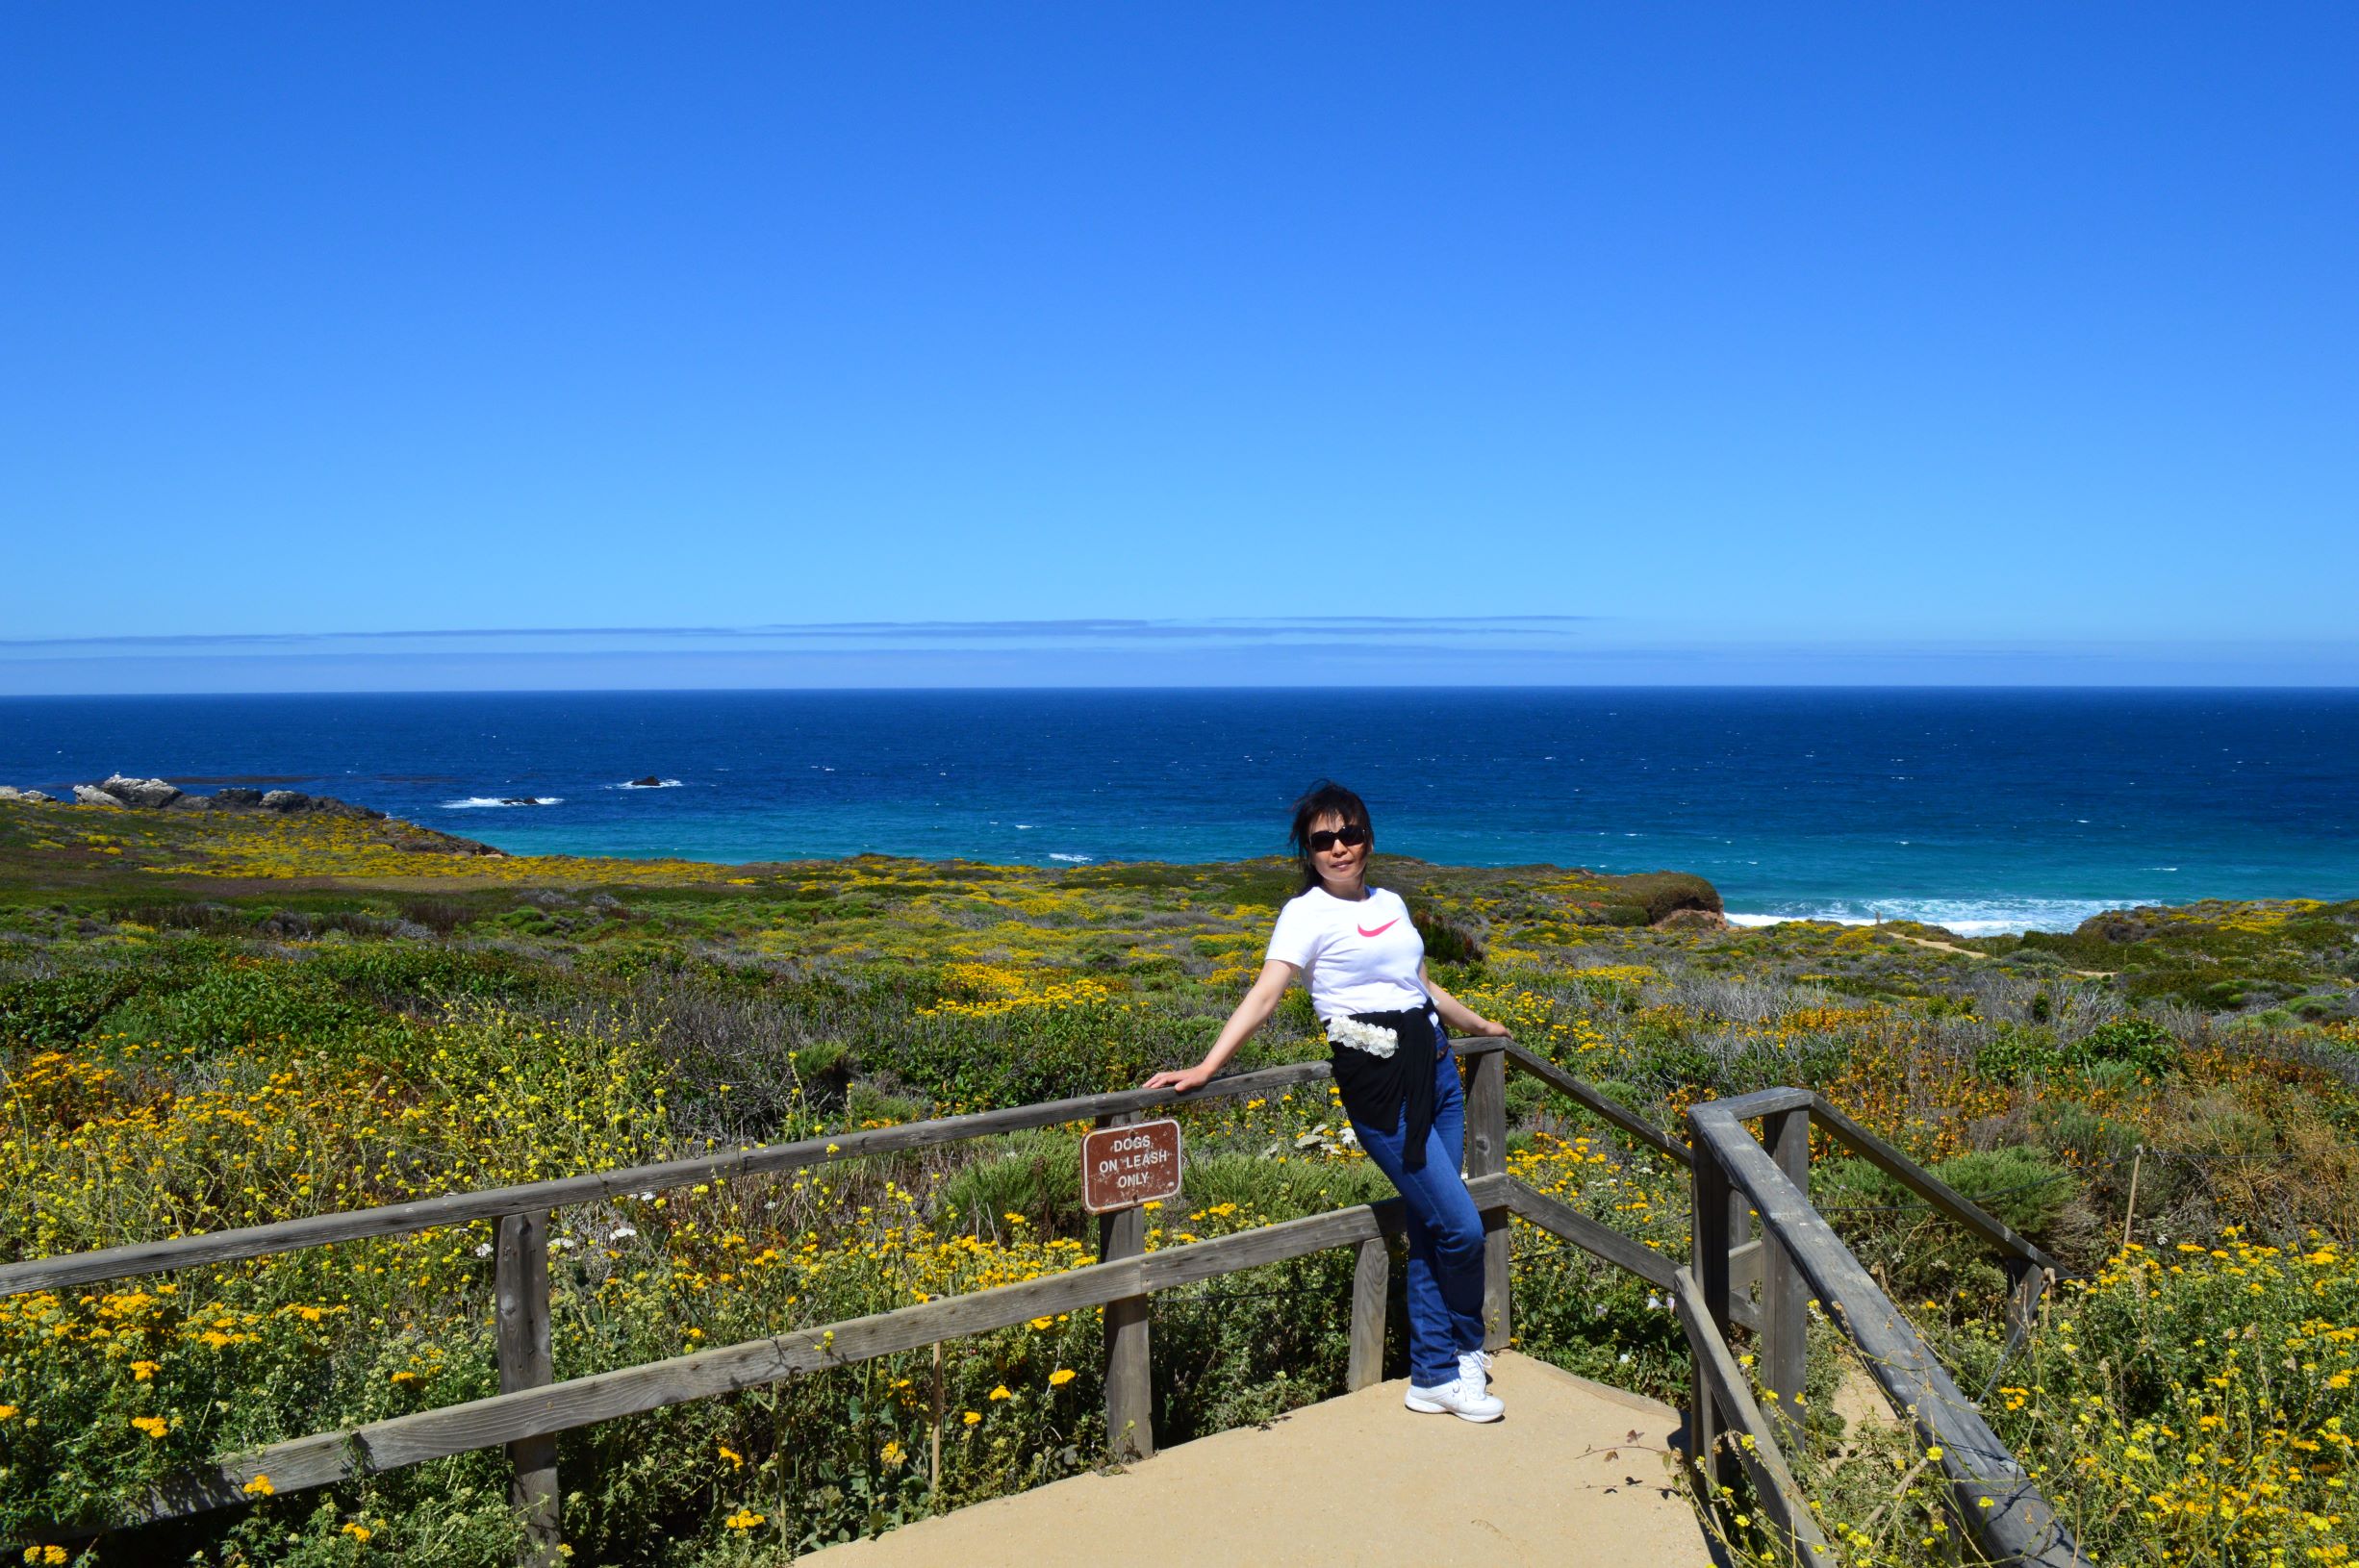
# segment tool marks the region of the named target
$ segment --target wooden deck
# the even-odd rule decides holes
[[[1308,1563],[1412,1568],[1496,1568],[1594,1561],[1701,1568],[1713,1560],[1694,1512],[1664,1462],[1679,1418],[1669,1407],[1514,1354],[1500,1355],[1494,1375],[1508,1416],[1486,1427],[1404,1409],[1402,1381],[1388,1381],[1300,1410],[1266,1427],[1243,1429],[1170,1449],[1117,1475],[1086,1475],[798,1558],[818,1568],[1051,1568],[1119,1561],[1142,1568],[1230,1568],[1239,1563]]]

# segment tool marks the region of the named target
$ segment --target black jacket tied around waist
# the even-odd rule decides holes
[[[1434,1109],[1436,1058],[1445,1042],[1437,1013],[1430,1004],[1421,1007],[1350,1015],[1353,1022],[1392,1030],[1398,1043],[1390,1056],[1379,1056],[1338,1041],[1332,1044],[1332,1073],[1347,1115],[1361,1127],[1386,1133],[1401,1125],[1406,1105],[1404,1167],[1422,1170]]]

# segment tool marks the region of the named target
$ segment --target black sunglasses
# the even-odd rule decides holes
[[[1371,834],[1366,824],[1349,823],[1338,829],[1314,831],[1308,835],[1307,844],[1312,852],[1324,852],[1339,843],[1346,846],[1357,846],[1367,842]]]

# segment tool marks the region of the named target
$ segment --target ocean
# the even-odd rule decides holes
[[[2359,693],[2304,691],[1708,689],[730,692],[0,698],[0,782],[57,791],[119,771],[200,790],[249,780],[329,794],[517,852],[685,857],[729,862],[880,853],[1032,864],[1222,860],[1281,852],[1289,801],[1322,774],[1349,783],[1370,801],[1381,849],[1459,865],[1550,863],[1618,873],[1671,869],[1710,877],[1738,920],[1912,918],[1969,933],[2069,927],[2102,908],[2214,898],[2359,897]]]

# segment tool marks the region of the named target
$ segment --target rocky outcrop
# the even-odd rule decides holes
[[[161,808],[168,806],[183,797],[184,792],[161,778],[138,778],[116,772],[97,787],[126,805],[146,808]]]
[[[1653,929],[1665,930],[1697,929],[1702,930],[1725,930],[1729,928],[1729,923],[1720,911],[1691,906],[1674,909],[1652,923]]]
[[[118,773],[100,784],[79,784],[73,787],[74,803],[118,809],[283,816],[327,817],[385,824],[377,831],[392,847],[419,852],[502,858],[505,852],[492,846],[389,817],[386,813],[332,797],[285,789],[261,790],[242,786],[224,787],[212,796],[187,794],[162,779],[141,779]],[[41,791],[0,786],[0,800],[38,805],[55,799]]]
[[[260,790],[249,787],[227,787],[211,796],[188,794],[161,778],[142,779],[117,773],[97,785],[77,785],[73,794],[77,802],[156,810],[253,812],[266,811],[277,814],[316,814],[361,821],[385,821],[386,813],[328,797],[315,797],[299,791],[284,789]]]

